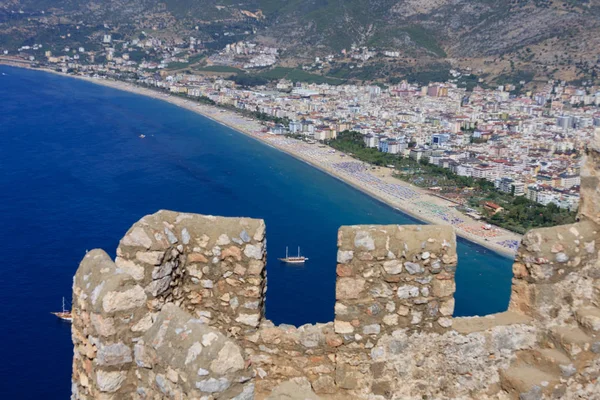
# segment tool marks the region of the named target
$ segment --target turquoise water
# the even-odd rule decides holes
[[[337,227],[352,224],[412,224],[418,222],[304,163],[194,113],[160,101],[56,75],[0,66],[0,119],[0,241],[4,247],[0,291],[0,311],[3,321],[0,333],[0,390],[1,398],[66,399],[70,391],[70,364],[72,356],[69,326],[48,313],[60,309],[62,295],[70,299],[73,274],[87,249],[103,248],[113,256],[120,238],[136,220],[161,208],[216,215],[264,218],[267,226],[268,252],[268,285],[266,314],[276,323],[302,324],[309,322],[325,322],[333,319]],[[510,290],[511,261],[479,246],[460,240],[457,276],[456,315],[480,315],[506,310]],[[310,261],[303,266],[283,266],[275,259],[285,254],[285,246],[300,246]]]

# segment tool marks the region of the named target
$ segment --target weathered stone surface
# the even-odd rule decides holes
[[[318,394],[324,393],[327,394],[336,393],[336,386],[333,377],[324,375],[318,378],[312,382],[312,387],[315,393]]]
[[[370,324],[372,325],[367,325],[363,327],[363,334],[379,334],[381,330],[381,326],[378,324]]]
[[[401,273],[402,271],[402,262],[398,260],[391,260],[383,263],[383,267],[387,274],[396,275]]]
[[[262,260],[263,256],[263,251],[261,246],[247,244],[244,249],[244,254],[249,258],[255,259],[258,260]]]
[[[209,378],[209,379],[196,382],[196,386],[201,392],[208,393],[222,392],[231,386],[231,382],[224,378],[214,379],[216,378]]]
[[[155,297],[165,292],[169,288],[172,281],[172,276],[166,276],[154,281],[149,285],[147,286],[146,291],[150,294]]]
[[[210,369],[217,374],[222,375],[238,371],[244,368],[244,360],[238,347],[231,342],[227,342],[219,352],[216,359],[211,362]]]
[[[126,260],[118,256],[115,261],[116,266],[123,272],[130,275],[137,281],[143,280],[144,278],[145,271],[144,267],[131,260]]]
[[[95,360],[98,365],[107,366],[114,366],[123,364],[128,363],[132,361],[131,350],[128,346],[123,343],[114,343],[116,344],[101,345],[98,349]]]
[[[344,321],[336,320],[334,322],[335,332],[340,334],[344,334],[351,333],[354,331],[354,327],[348,322]]]
[[[74,280],[73,311],[74,373],[72,383],[74,399],[137,397],[251,400],[256,397],[285,398],[313,398],[312,388],[325,397],[379,400],[390,399],[432,398],[497,400],[515,397],[502,380],[502,372],[514,363],[546,362],[540,346],[555,347],[554,352],[568,352],[574,361],[551,366],[561,387],[547,386],[547,394],[567,399],[594,398],[594,387],[589,378],[600,376],[600,346],[592,333],[596,329],[600,287],[600,266],[597,262],[598,227],[586,221],[568,226],[535,230],[524,239],[513,268],[514,282],[510,306],[516,310],[491,317],[453,319],[456,263],[456,240],[451,226],[348,226],[339,230],[335,315],[334,323],[301,326],[275,325],[263,317],[266,286],[264,224],[248,219],[228,219],[162,211],[139,221],[130,231],[136,238],[123,239],[114,264],[106,253],[96,250],[87,253]],[[276,388],[285,379],[294,387],[291,394]]]
[[[398,288],[397,293],[398,298],[402,299],[406,299],[416,297],[419,295],[419,288],[415,286],[407,285],[405,285]]]
[[[280,384],[274,388],[270,396],[265,400],[317,400],[321,399],[309,388],[302,387],[291,381],[287,381]]]
[[[152,265],[160,265],[164,257],[165,252],[159,251],[151,251],[149,252],[136,252],[136,258],[138,261]]]
[[[151,238],[146,233],[143,228],[139,227],[135,227],[129,231],[121,241],[121,245],[129,246],[142,247],[148,250],[153,243]]]
[[[360,249],[367,250],[374,250],[375,248],[374,241],[369,232],[365,231],[358,231],[355,236],[354,243],[355,246]]]
[[[338,250],[337,257],[337,262],[341,264],[345,264],[352,260],[354,255],[354,251],[348,251]]]
[[[359,297],[361,293],[365,286],[366,281],[361,278],[342,278],[338,279],[336,287],[336,299],[354,299]]]
[[[254,327],[258,326],[259,322],[259,319],[260,315],[258,314],[240,314],[236,319],[236,321],[242,323],[242,324]]]
[[[424,269],[420,264],[411,262],[408,262],[404,263],[404,267],[405,267],[407,272],[412,275],[416,274],[420,274],[424,272]]]
[[[150,328],[153,322],[153,319],[151,314],[147,314],[147,315],[140,319],[136,324],[131,327],[132,332],[144,332]]]
[[[122,371],[118,371],[108,372],[100,370],[96,374],[96,379],[98,388],[101,392],[105,392],[112,393],[118,390],[127,377],[127,373]]]
[[[597,225],[600,225],[600,132],[596,132],[589,144],[586,152],[584,156],[585,160],[581,169],[580,178],[581,176],[580,195],[581,199],[579,209],[578,216],[580,220],[587,220],[591,221]]]
[[[101,315],[94,313],[90,313],[90,319],[92,324],[100,336],[110,336],[115,334],[116,332],[114,323],[114,319],[109,317],[102,317]]]
[[[445,297],[452,296],[455,291],[455,282],[452,280],[434,280],[432,284],[433,295],[437,297]]]
[[[133,288],[120,292],[109,292],[103,297],[102,302],[103,310],[109,313],[134,309],[143,306],[147,298],[143,289],[139,286],[134,286]]]
[[[157,356],[155,351],[150,347],[145,345],[142,341],[141,343],[136,343],[134,347],[134,358],[136,363],[139,367],[148,368],[152,368],[156,364],[157,360]]]

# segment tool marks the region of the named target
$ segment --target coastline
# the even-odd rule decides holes
[[[192,100],[160,92],[121,81],[93,78],[66,74],[43,68],[32,68],[22,64],[12,64],[6,60],[0,60],[0,64],[35,70],[78,79],[116,89],[161,100],[197,113],[211,120],[268,145],[316,168],[387,205],[420,221],[432,224],[452,224],[458,236],[512,259],[516,251],[515,243],[520,243],[521,235],[495,227],[491,230],[483,230],[481,226],[486,223],[476,221],[454,209],[450,202],[430,194],[424,189],[413,186],[392,176],[392,170],[384,167],[374,169],[365,166],[362,162],[351,157],[337,152],[331,153],[331,148],[308,144],[296,140],[261,132],[263,126],[257,121],[228,110],[224,110],[217,107],[196,103]],[[408,194],[405,199],[395,192]],[[483,235],[491,235],[487,239]],[[360,165],[360,170],[354,170]]]

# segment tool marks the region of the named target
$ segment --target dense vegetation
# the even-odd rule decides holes
[[[417,162],[412,159],[396,155],[380,152],[376,149],[365,147],[362,134],[352,131],[345,131],[340,133],[336,139],[329,141],[329,145],[338,150],[351,155],[360,160],[376,166],[393,166],[399,172],[394,176],[423,188],[437,187],[441,188],[441,194],[458,195],[469,201],[463,206],[475,209],[480,212],[485,220],[498,226],[520,233],[532,228],[558,225],[575,222],[575,213],[567,210],[561,209],[552,204],[545,206],[533,202],[522,196],[516,197],[496,190],[493,183],[483,179],[477,179],[470,177],[458,176],[447,169],[430,164],[425,160]],[[501,206],[505,210],[493,215],[483,208],[483,203],[491,201]]]

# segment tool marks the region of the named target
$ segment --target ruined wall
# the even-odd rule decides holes
[[[596,132],[595,136],[587,147],[585,152],[583,165],[580,174],[581,178],[580,193],[581,201],[578,213],[579,220],[589,220],[600,226],[600,132]]]
[[[594,265],[594,260],[598,258],[600,231],[598,226],[588,221],[567,225],[531,230],[524,236],[513,266],[513,285],[509,309],[531,316],[541,323],[548,325],[564,323],[574,316],[574,310],[588,303],[598,306],[598,289],[595,282],[600,276],[600,271]]]
[[[254,393],[253,370],[249,369],[246,355],[238,343],[228,339],[255,332],[264,313],[265,274],[264,221],[241,218],[222,218],[161,211],[143,218],[130,229],[120,243],[114,263],[104,251],[95,250],[86,254],[75,276],[73,288],[73,324],[72,333],[75,350],[73,369],[73,398],[121,398],[135,394],[141,398],[166,396],[174,398],[191,398],[209,395],[224,399],[235,398],[239,400],[252,398]]]
[[[492,386],[499,390],[499,367],[508,367],[513,351],[534,347],[536,334],[528,319],[512,315],[476,322],[450,318],[453,311],[454,275],[457,260],[455,235],[450,227],[426,226],[346,226],[339,230],[335,322],[297,327],[287,325],[275,326],[262,315],[266,290],[264,222],[241,218],[221,218],[161,211],[137,222],[120,242],[115,263],[101,250],[92,250],[85,257],[74,279],[73,338],[75,353],[73,368],[73,398],[188,398],[241,399],[265,396],[290,379],[322,396],[401,398],[421,398],[423,394],[463,396],[469,393],[487,393]],[[450,384],[458,379],[463,382],[458,388]]]
[[[532,230],[524,237],[516,258],[509,311],[485,317],[453,318],[456,262],[456,237],[450,226],[348,226],[339,229],[338,242],[335,318],[331,323],[300,326],[275,325],[263,317],[266,288],[264,221],[244,218],[224,218],[162,211],[139,220],[121,240],[114,263],[103,250],[94,250],[85,255],[73,282],[73,349],[72,399],[250,399],[254,398],[367,399],[600,399],[600,229],[598,223],[598,147],[591,147],[582,178],[582,210],[577,224]]]

